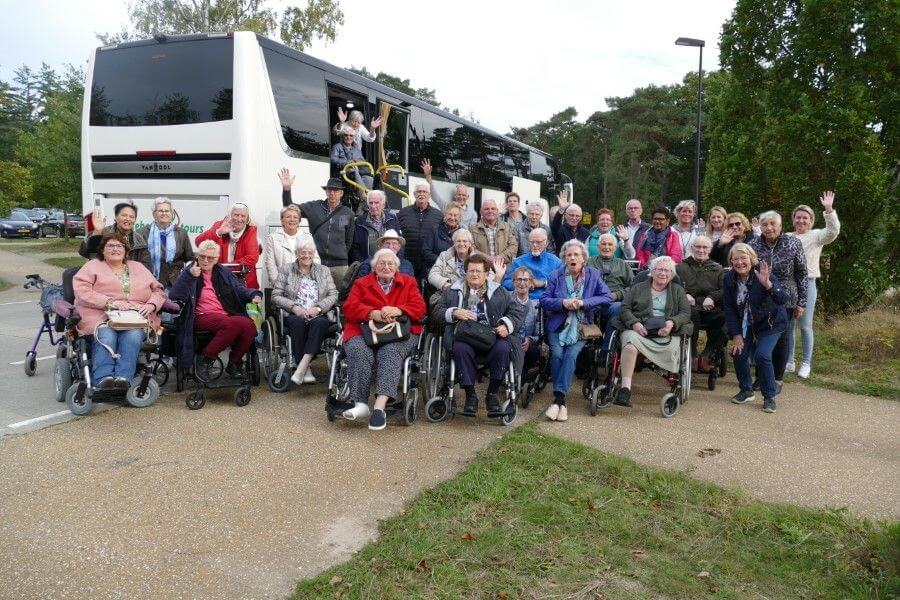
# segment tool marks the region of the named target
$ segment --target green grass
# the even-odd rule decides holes
[[[20,254],[43,253],[58,253],[69,252],[76,255],[81,243],[82,238],[78,237],[73,239],[57,238],[17,238],[6,240],[0,240],[0,249],[7,250],[14,253]]]
[[[82,267],[86,261],[82,256],[74,256],[72,257],[58,257],[48,258],[43,261],[44,262],[64,269],[72,267]]]
[[[524,425],[504,436],[484,451],[459,476],[423,493],[401,515],[381,521],[379,539],[356,553],[352,559],[296,586],[295,598],[799,598],[887,598],[899,593],[900,525],[876,526],[850,516],[845,510],[817,511],[760,502],[680,474],[644,468],[629,460],[538,432],[533,425]]]
[[[830,323],[817,320],[815,327],[815,344],[810,381],[812,385],[900,401],[900,308],[896,302],[886,302],[861,314],[845,317],[841,317]],[[800,366],[800,334],[797,330],[797,354],[796,365]],[[788,376],[788,382],[795,379]]]
[[[0,292],[5,291],[14,285],[2,279],[0,279]]]

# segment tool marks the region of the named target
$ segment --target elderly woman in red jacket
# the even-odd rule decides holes
[[[416,346],[422,326],[417,322],[424,318],[426,306],[415,279],[399,272],[399,258],[391,249],[378,250],[371,261],[373,272],[355,281],[343,308],[346,324],[343,335],[344,349],[350,366],[349,393],[354,406],[343,413],[344,418],[352,420],[369,416],[368,401],[372,368],[376,369],[376,397],[369,423],[369,429],[384,430],[386,423],[385,407],[389,399],[395,399],[402,374],[404,357]],[[362,335],[361,324],[371,320],[381,324],[395,322],[400,316],[410,320],[410,335],[408,339],[382,345],[374,348],[367,345]]]
[[[195,244],[199,247],[200,243],[207,240],[215,241],[220,249],[219,263],[241,263],[248,268],[245,283],[248,288],[260,289],[256,273],[256,265],[260,256],[260,245],[257,236],[257,227],[250,223],[249,207],[245,204],[237,202],[233,204],[227,217],[213,223],[211,227],[196,237]]]

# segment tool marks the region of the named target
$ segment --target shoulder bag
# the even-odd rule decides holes
[[[406,340],[410,337],[410,324],[409,319],[405,316],[401,316],[392,323],[379,323],[373,320],[366,321],[360,324],[362,336],[365,342],[368,346],[376,348],[386,344]]]

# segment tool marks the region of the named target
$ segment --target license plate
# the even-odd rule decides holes
[[[19,230],[19,233],[26,234],[26,233],[30,233],[30,230],[26,228],[23,228]]]

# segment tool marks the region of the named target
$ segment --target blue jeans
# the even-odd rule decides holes
[[[741,391],[748,392],[752,391],[753,383],[750,361],[751,357],[755,360],[756,371],[764,398],[773,398],[777,395],[775,367],[773,363],[773,356],[776,347],[785,332],[783,326],[762,333],[758,337],[751,333],[744,341],[744,347],[740,355],[733,358],[734,366]]]
[[[799,322],[801,337],[802,355],[802,363],[811,364],[814,344],[813,322],[817,295],[817,278],[808,278],[808,286],[807,305],[803,315],[800,317]],[[790,341],[790,357],[794,358],[796,347],[795,333],[792,327]]]
[[[553,391],[567,394],[574,377],[576,359],[585,345],[585,341],[579,341],[574,344],[566,346],[560,345],[560,333],[549,331],[547,334],[551,352],[551,371],[553,382]]]
[[[130,382],[135,374],[137,359],[146,335],[144,329],[137,329],[117,331],[107,327],[101,327],[97,332],[92,348],[91,356],[92,362],[92,382],[95,386],[103,379],[107,377],[124,377]],[[97,338],[120,355],[120,359],[114,359],[106,348],[97,342]]]

